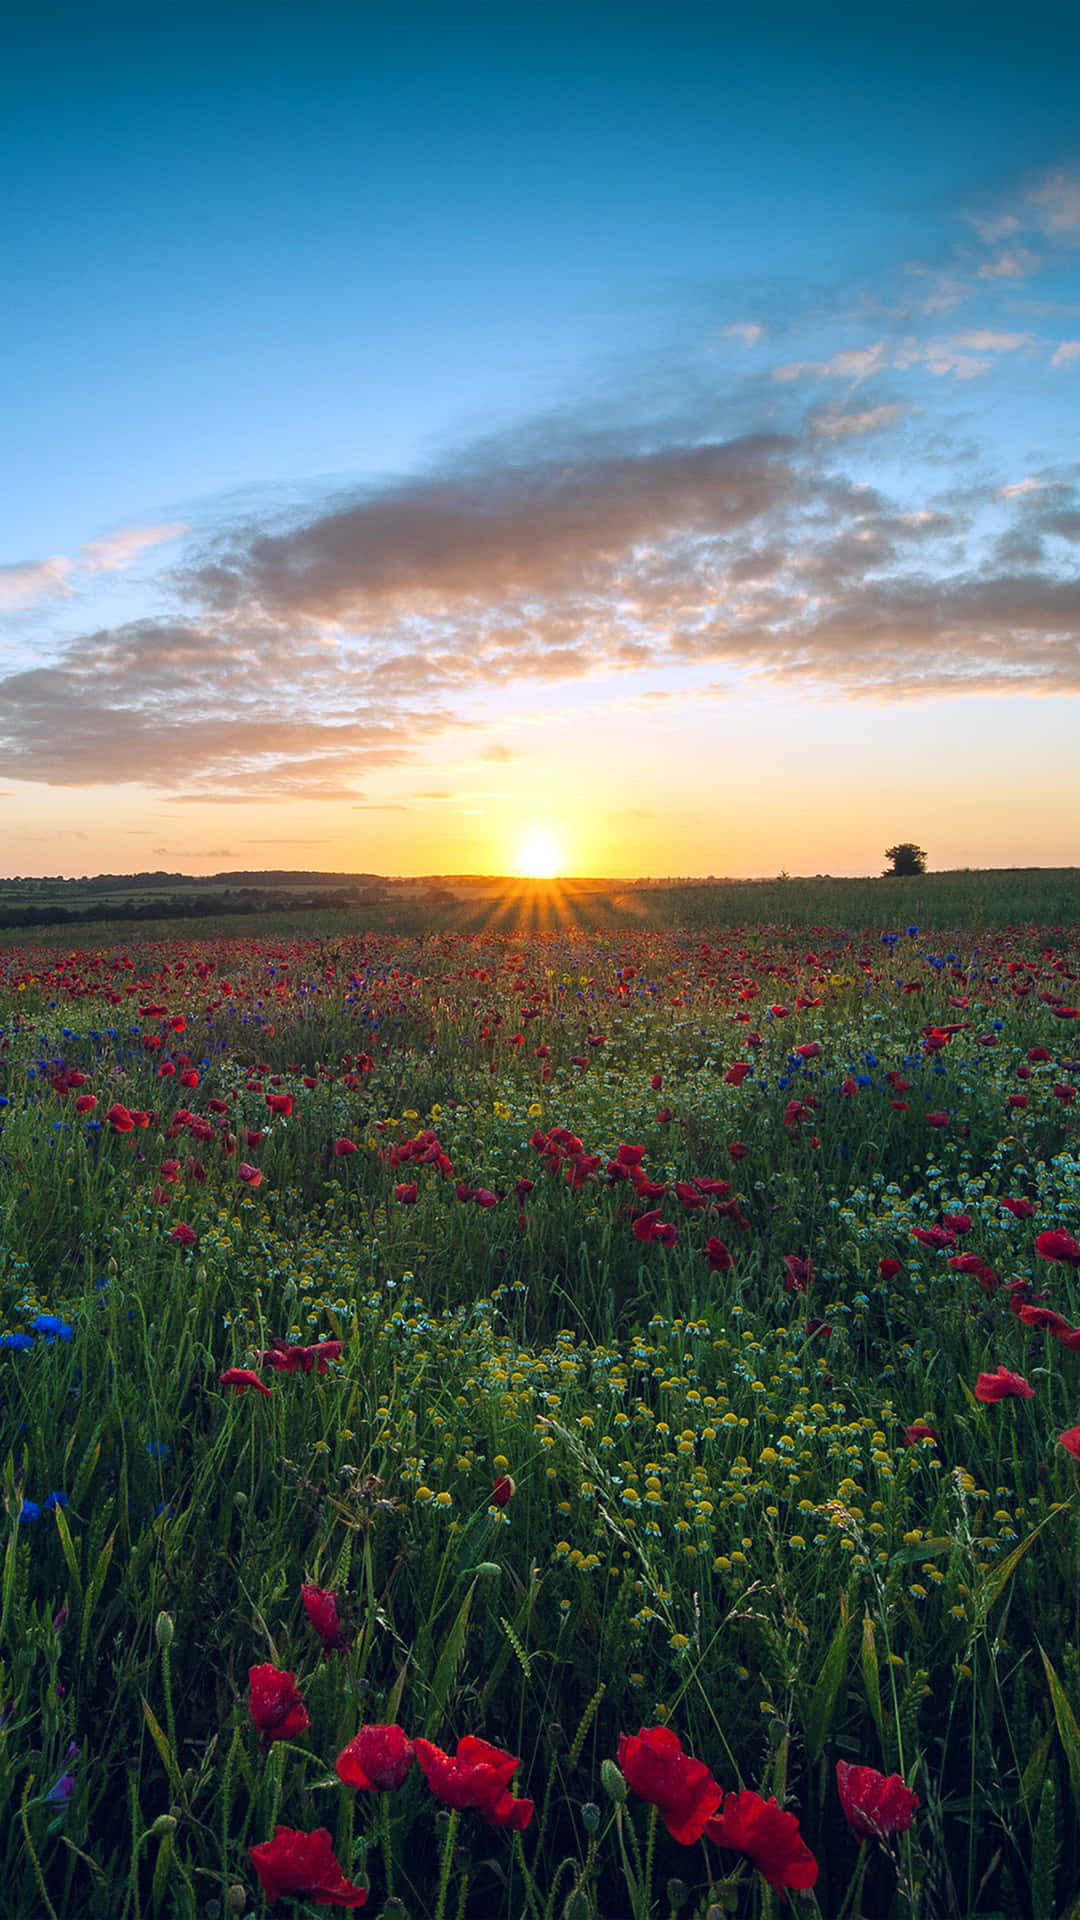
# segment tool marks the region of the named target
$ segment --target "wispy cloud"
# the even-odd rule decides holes
[[[124,569],[142,553],[177,539],[189,530],[184,523],[176,522],[163,525],[122,529],[112,534],[84,544],[79,550],[78,566],[86,573],[112,572]]]
[[[0,566],[0,612],[12,612],[32,607],[51,600],[70,599],[73,593],[69,580],[72,564],[65,556],[54,556],[46,560]]]

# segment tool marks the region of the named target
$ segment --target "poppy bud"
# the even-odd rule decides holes
[[[626,1804],[628,1789],[624,1775],[614,1761],[608,1758],[603,1761],[601,1767],[601,1780],[606,1793],[621,1807]]]
[[[163,1611],[158,1614],[155,1625],[155,1636],[158,1647],[163,1651],[171,1647],[174,1637],[174,1619],[172,1615]]]

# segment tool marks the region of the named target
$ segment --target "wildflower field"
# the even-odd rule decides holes
[[[297,933],[0,950],[0,1408],[5,1537],[0,1561],[0,1908],[11,1920],[367,1910],[400,1920],[718,1920],[721,1915],[1060,1917],[1080,1914],[1080,1656],[1077,1651],[1080,1439],[1080,926],[928,931],[901,923],[854,932],[826,926]]]

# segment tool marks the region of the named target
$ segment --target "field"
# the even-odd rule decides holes
[[[0,1562],[0,1851],[10,1920],[180,1920],[361,1905],[389,1920],[710,1920],[791,1910],[828,1919],[1080,1915],[1080,1517],[1079,905],[1067,875],[885,883],[775,882],[755,895],[714,889],[518,897],[395,906],[392,929],[342,910],[227,925],[5,933],[0,951],[0,1410],[6,1537]]]

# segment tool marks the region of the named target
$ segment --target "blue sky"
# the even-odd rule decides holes
[[[301,10],[41,11],[17,24],[3,74],[5,299],[0,307],[0,407],[8,448],[0,542],[0,859],[10,872],[295,864],[408,872],[506,868],[522,835],[539,826],[561,841],[567,870],[617,872],[874,871],[888,840],[918,838],[939,866],[1075,861],[1074,703],[1080,680],[1076,426],[1080,370],[1080,153],[1074,102],[1080,25],[1060,8],[773,9],[755,21],[734,8]]]

